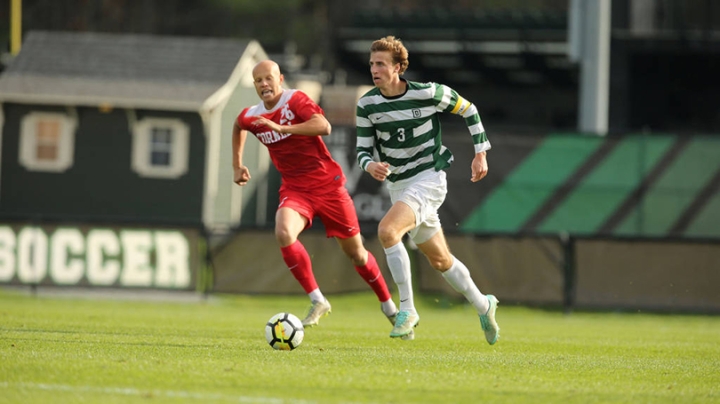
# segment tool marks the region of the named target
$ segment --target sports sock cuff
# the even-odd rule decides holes
[[[384,249],[385,253],[387,254],[391,254],[399,250],[404,247],[401,241],[400,243]]]
[[[294,243],[288,246],[284,247],[280,247],[281,251],[285,253],[285,252],[290,253],[298,253],[304,251],[305,249],[304,245],[298,240],[297,239]]]
[[[470,274],[468,269],[458,258],[453,255],[452,254],[453,262],[451,266],[448,270],[455,270],[463,274],[463,275],[470,276]]]

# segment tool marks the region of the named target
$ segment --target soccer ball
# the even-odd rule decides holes
[[[302,343],[304,336],[304,328],[298,317],[290,313],[282,312],[271,317],[268,321],[265,327],[265,337],[270,346],[277,350],[292,350],[296,348]]]

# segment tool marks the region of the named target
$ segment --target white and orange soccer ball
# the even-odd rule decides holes
[[[271,317],[268,321],[265,327],[265,336],[267,341],[270,346],[277,350],[292,350],[296,348],[302,343],[304,336],[304,328],[300,319],[291,313],[281,312]]]

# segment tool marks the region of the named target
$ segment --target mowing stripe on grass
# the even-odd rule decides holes
[[[241,396],[213,393],[201,393],[182,391],[158,390],[145,390],[133,388],[121,387],[109,387],[77,386],[57,384],[31,383],[16,383],[0,382],[0,388],[11,388],[32,390],[53,391],[76,393],[89,393],[128,396],[146,397],[150,398],[154,396],[172,398],[194,399],[205,402],[208,401],[227,401],[245,403],[274,404],[296,403],[301,404],[310,404],[315,403],[314,401],[287,399],[268,397],[255,397]]]

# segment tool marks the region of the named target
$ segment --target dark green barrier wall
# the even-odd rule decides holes
[[[720,137],[639,134],[615,138],[602,138],[577,135],[549,135],[511,170],[505,172],[493,170],[492,162],[513,154],[512,135],[505,139],[490,152],[491,175],[503,177],[477,205],[472,207],[460,226],[462,231],[472,233],[493,233],[556,234],[564,232],[577,235],[656,237],[720,238]]]

